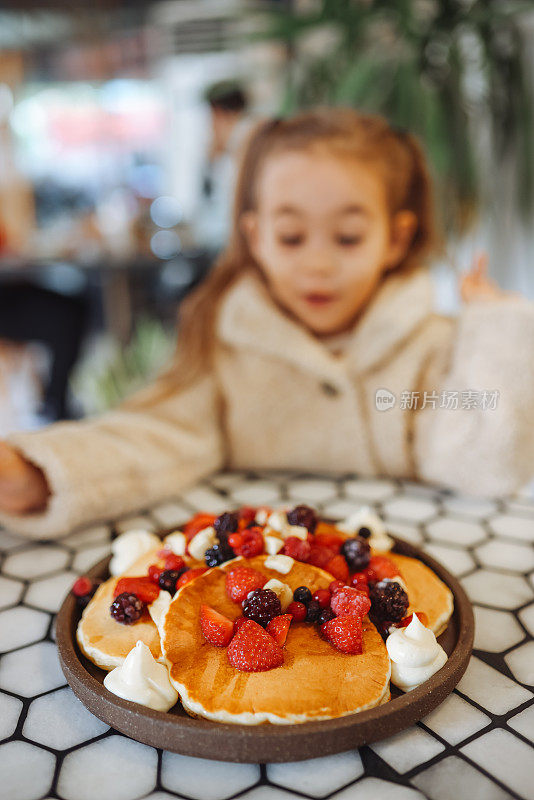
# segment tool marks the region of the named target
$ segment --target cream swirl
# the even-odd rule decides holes
[[[148,531],[140,529],[136,529],[125,532],[114,540],[111,547],[113,556],[109,567],[111,575],[115,576],[123,574],[137,559],[145,553],[156,547],[161,546],[161,540],[154,534]]]
[[[406,692],[411,690],[425,681],[441,668],[447,660],[447,655],[437,641],[433,632],[422,624],[416,614],[413,614],[412,620],[406,628],[400,628],[393,631],[386,640],[386,646],[392,665],[391,680],[397,687]]]
[[[104,686],[111,692],[120,697],[159,711],[167,711],[175,705],[178,699],[178,694],[170,682],[167,666],[156,662],[148,646],[139,639],[126,657],[124,663],[110,671],[104,678]]]
[[[372,549],[378,552],[385,552],[390,551],[394,543],[393,539],[387,534],[386,529],[380,517],[368,506],[363,506],[351,515],[335,526],[345,533],[352,536],[356,535],[362,526],[368,528],[371,532],[368,542]]]

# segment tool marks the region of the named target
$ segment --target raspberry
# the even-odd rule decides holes
[[[180,577],[182,573],[176,570],[163,570],[160,574],[158,584],[160,588],[169,592],[173,595],[176,591],[177,586],[177,582]]]
[[[124,592],[116,596],[110,607],[110,614],[116,621],[125,624],[133,624],[141,617],[144,607],[144,603],[134,594],[128,592]]]
[[[195,568],[193,569],[188,569],[183,572],[176,583],[176,592],[182,587],[207,571],[207,568]]]
[[[347,582],[349,578],[349,570],[345,558],[340,554],[333,557],[326,565],[325,569],[336,578],[345,582]]]
[[[158,584],[160,575],[162,571],[160,567],[154,564],[153,564],[148,567],[148,576],[153,583]]]
[[[405,616],[409,603],[408,596],[404,589],[397,583],[392,581],[381,581],[374,584],[370,590],[370,598],[372,605],[372,613],[379,619],[384,620],[399,621]]]
[[[303,603],[294,601],[289,604],[287,608],[287,612],[292,615],[293,619],[297,622],[300,622],[305,620],[307,612],[307,608]]]
[[[239,555],[245,558],[252,558],[262,553],[264,549],[264,542],[262,533],[259,527],[256,526],[248,529],[242,534],[243,538],[242,543],[239,549]]]
[[[312,599],[312,594],[309,588],[305,586],[301,586],[294,590],[293,597],[294,601],[307,605]]]
[[[139,598],[142,603],[150,604],[159,596],[159,589],[148,576],[141,576],[139,577],[123,577],[118,580],[115,586],[113,594],[114,598],[124,593],[132,594]]]
[[[317,601],[312,599],[307,605],[306,622],[316,622],[322,610],[321,607]]]
[[[307,562],[319,568],[326,569],[327,564],[337,555],[334,549],[317,544],[315,542],[311,544],[311,551]]]
[[[290,525],[306,527],[310,533],[314,533],[318,520],[317,516],[314,510],[308,506],[304,505],[299,505],[285,514]]]
[[[398,567],[391,560],[384,556],[372,556],[368,566],[365,571],[369,583],[377,582],[385,579],[386,578],[393,578],[400,574]]]
[[[230,642],[234,633],[234,623],[226,617],[207,605],[201,605],[200,614],[200,624],[202,632],[206,640],[211,644],[221,647],[227,646]]]
[[[329,591],[332,596],[342,589],[345,588],[346,584],[343,581],[339,580],[333,580],[329,585]]]
[[[87,596],[93,592],[93,583],[87,576],[82,576],[77,579],[72,586],[71,591],[77,598],[81,598]]]
[[[215,518],[213,525],[217,534],[219,541],[227,540],[229,535],[237,531],[238,530],[239,516],[238,512],[226,512]]]
[[[301,562],[307,562],[311,552],[311,547],[308,541],[305,541],[293,536],[289,536],[285,541],[284,546],[281,551],[282,555],[287,555]]]
[[[371,556],[370,546],[367,541],[358,537],[346,539],[343,544],[340,552],[344,557],[351,571],[361,571],[368,567]]]
[[[317,619],[317,623],[321,626],[330,620],[336,618],[334,612],[329,608],[324,608],[320,613]]]
[[[253,620],[264,627],[265,627],[270,620],[282,613],[281,603],[277,595],[270,589],[258,589],[251,592],[242,603],[243,615],[248,618]]]
[[[330,604],[331,597],[330,592],[326,589],[319,589],[313,594],[313,599],[317,601],[321,607],[323,609],[327,608]]]
[[[267,631],[274,639],[281,648],[285,643],[291,623],[293,619],[292,614],[282,614],[269,621],[266,627]]]
[[[240,603],[245,599],[250,592],[263,587],[267,581],[266,577],[256,570],[246,567],[236,567],[227,574],[225,584],[228,597],[235,602]]]
[[[363,650],[363,633],[361,619],[356,616],[340,616],[325,623],[320,627],[323,634],[331,644],[343,653],[352,654],[361,654]]]
[[[253,672],[266,671],[281,666],[284,660],[283,651],[270,634],[265,631],[261,626],[251,620],[246,620],[241,626],[228,647],[227,654],[228,661],[235,669],[246,672]]]
[[[371,602],[367,595],[351,587],[345,587],[331,598],[331,607],[336,616],[345,615],[354,615],[362,618],[368,614],[371,607]]]
[[[235,557],[235,554],[232,548],[224,541],[214,544],[212,547],[205,551],[204,559],[208,567],[215,567]]]

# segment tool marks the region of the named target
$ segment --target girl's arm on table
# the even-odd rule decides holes
[[[534,409],[534,304],[516,294],[504,293],[485,276],[485,260],[479,259],[473,270],[464,277],[460,286],[465,305],[460,314],[451,359],[446,353],[436,354],[421,382],[423,390],[458,393],[458,408],[449,409],[429,406],[415,413],[413,448],[417,475],[420,479],[472,494],[487,496],[503,495],[518,489],[534,476],[534,426],[532,420]],[[464,406],[482,402],[484,390],[487,408]],[[470,391],[476,392],[471,396],[461,394]]]
[[[77,422],[60,422],[36,432],[14,434],[7,440],[26,460],[42,471],[50,494],[44,510],[24,514],[0,512],[0,523],[12,530],[33,538],[55,538],[82,524],[114,517],[140,509],[177,494],[183,488],[223,466],[224,455],[219,396],[214,377],[209,374],[190,387],[164,395],[159,392],[163,379],[139,393],[131,401],[95,419]],[[0,485],[2,480],[0,457]]]

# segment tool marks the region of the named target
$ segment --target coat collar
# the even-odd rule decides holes
[[[273,301],[261,279],[253,273],[247,273],[229,291],[222,302],[218,319],[218,339],[227,344],[248,349],[289,362],[337,384],[347,379],[347,373],[357,375],[368,370],[390,355],[432,312],[432,285],[429,270],[421,267],[406,276],[392,274],[379,287],[350,335],[344,360],[335,358],[319,340],[285,314]]]

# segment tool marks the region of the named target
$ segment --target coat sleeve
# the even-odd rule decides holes
[[[436,392],[441,396],[442,391],[458,393],[458,408],[444,408],[428,406],[414,413],[413,445],[416,476],[420,479],[464,492],[482,496],[496,496],[506,494],[521,488],[534,476],[534,426],[532,420],[534,408],[534,304],[524,299],[507,299],[491,303],[475,302],[466,306],[460,314],[451,346],[433,356],[421,381],[422,389]],[[474,399],[480,401],[485,390],[489,407],[464,407]],[[492,392],[498,392],[496,407],[492,407]],[[461,395],[472,390],[477,395]]]
[[[215,377],[210,374],[185,390],[166,392],[164,381],[158,381],[116,409],[92,420],[56,423],[40,431],[11,435],[8,441],[43,470],[51,488],[51,495],[45,512],[21,516],[0,514],[0,522],[13,531],[34,538],[56,538],[81,524],[112,518],[143,508],[174,495],[183,488],[222,466],[224,455],[220,417],[220,405]]]

